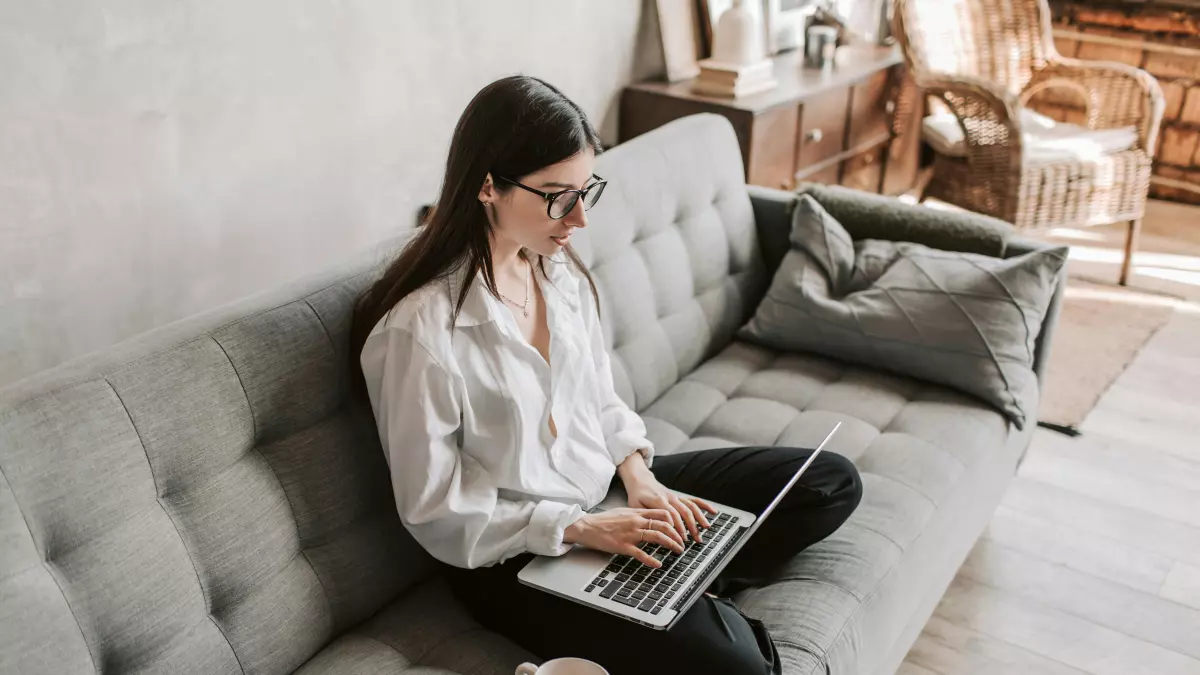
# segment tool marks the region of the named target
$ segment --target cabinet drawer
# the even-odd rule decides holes
[[[802,174],[814,165],[834,157],[844,149],[846,120],[850,91],[847,87],[829,91],[805,101],[801,107],[800,118],[800,133],[797,139],[797,172]]]
[[[874,193],[879,192],[882,175],[882,159],[885,148],[880,145],[873,149],[862,153],[846,161],[841,181],[842,186]]]

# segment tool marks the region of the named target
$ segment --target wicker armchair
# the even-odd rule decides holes
[[[1058,226],[1085,226],[1130,221],[1119,283],[1127,282],[1148,192],[1153,152],[1165,104],[1158,82],[1144,70],[1117,63],[1081,61],[1060,56],[1051,39],[1049,10],[1045,0],[895,0],[895,30],[913,78],[923,93],[941,98],[957,119],[965,137],[965,158],[937,154],[926,195],[1008,221],[1021,229],[1040,230]],[[1133,147],[1086,161],[1044,164],[1026,161],[1018,109],[1037,93],[1049,87],[1070,87],[1086,105],[1086,127],[1096,129],[1135,126],[1138,140]]]

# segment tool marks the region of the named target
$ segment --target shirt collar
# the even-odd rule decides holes
[[[477,273],[455,322],[455,326],[475,326],[495,320],[491,306],[486,296],[488,293],[483,284],[482,276]],[[463,263],[459,268],[453,271],[446,277],[452,310],[456,307],[462,287],[466,281],[468,264]]]
[[[547,275],[551,283],[543,286],[547,290],[547,294],[556,296],[573,311],[578,311],[580,305],[579,300],[579,285],[574,268],[574,263],[561,251],[547,258],[545,266]]]
[[[561,251],[547,258],[544,266],[550,283],[541,286],[546,296],[553,296],[575,311],[579,309],[579,285],[574,277],[572,261]],[[476,326],[499,319],[497,303],[485,287],[481,273],[477,272],[454,326]],[[457,306],[458,298],[467,276],[467,264],[463,264],[446,277],[452,307]]]

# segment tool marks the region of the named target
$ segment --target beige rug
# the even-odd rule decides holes
[[[1039,415],[1041,421],[1065,427],[1078,427],[1111,384],[1125,369],[1151,337],[1166,324],[1181,302],[1176,297],[1071,277],[1068,281],[1062,313],[1054,336],[1045,389]]]

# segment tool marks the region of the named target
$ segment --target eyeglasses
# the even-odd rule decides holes
[[[500,176],[496,176],[496,180],[500,180],[540,196],[547,201],[547,215],[553,219],[561,219],[567,216],[582,198],[584,211],[591,209],[599,199],[604,190],[607,182],[593,173],[592,178],[598,181],[580,190],[568,189],[550,193],[541,191],[522,184],[514,180]]]

